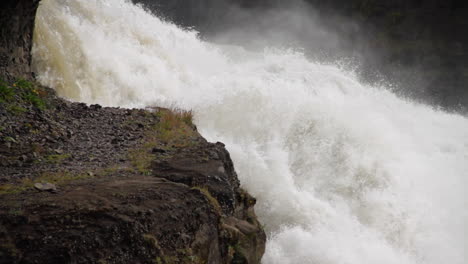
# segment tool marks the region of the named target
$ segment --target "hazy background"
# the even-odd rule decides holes
[[[363,81],[372,83],[377,82],[388,82],[396,92],[404,96],[448,110],[466,113],[468,105],[468,16],[468,5],[465,1],[453,0],[442,1],[402,0],[379,1],[375,0],[294,0],[290,1],[268,0],[133,0],[145,5],[155,13],[175,22],[180,25],[198,30],[203,38],[222,44],[240,44],[250,49],[260,49],[266,46],[274,46],[301,49],[312,59],[327,62],[338,62],[356,70]]]

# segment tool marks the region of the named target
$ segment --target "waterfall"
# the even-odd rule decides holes
[[[197,127],[208,140],[224,142],[231,154],[242,185],[258,199],[256,210],[268,233],[267,249],[262,263],[295,264],[420,264],[464,264],[468,259],[468,198],[465,193],[468,185],[468,119],[460,115],[447,113],[400,98],[384,88],[364,85],[352,74],[332,65],[325,65],[311,61],[298,51],[268,47],[260,52],[247,51],[241,47],[223,46],[201,40],[196,32],[180,28],[125,0],[42,0],[37,16],[33,52],[33,66],[41,83],[56,89],[59,95],[74,101],[124,107],[173,106],[194,110]]]

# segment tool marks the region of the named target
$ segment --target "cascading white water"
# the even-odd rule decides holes
[[[468,185],[468,119],[458,115],[445,113],[401,99],[384,89],[361,85],[354,76],[335,67],[322,65],[307,60],[302,54],[291,51],[268,49],[260,53],[245,52],[240,48],[224,47],[201,41],[195,32],[187,31],[165,22],[124,0],[42,0],[38,14],[35,34],[34,65],[41,83],[55,88],[63,96],[74,100],[111,106],[140,107],[151,105],[165,106],[175,104],[180,107],[194,110],[198,127],[208,140],[225,142],[231,153],[243,186],[258,198],[257,213],[268,231],[268,244],[263,263],[360,264],[393,263],[462,264],[468,262],[468,200],[464,193]]]

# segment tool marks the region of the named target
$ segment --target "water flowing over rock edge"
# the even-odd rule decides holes
[[[3,1],[2,6],[0,65],[0,77],[8,82],[3,86],[12,93],[0,103],[1,133],[1,185],[2,205],[0,209],[0,263],[182,263],[259,263],[265,247],[265,234],[254,213],[255,199],[241,189],[229,154],[222,143],[212,144],[207,142],[181,113],[157,108],[150,111],[100,107],[68,102],[57,97],[53,91],[28,80],[33,80],[30,55],[35,14],[39,1]],[[33,189],[35,181],[56,184],[58,188],[52,192],[43,192]]]

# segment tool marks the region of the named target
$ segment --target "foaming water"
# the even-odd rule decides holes
[[[246,52],[240,48],[219,46],[201,41],[195,32],[187,31],[165,22],[124,0],[43,0],[37,16],[34,51],[34,66],[41,82],[56,89],[60,95],[74,100],[113,106],[136,107],[176,104],[180,107],[194,110],[198,127],[209,140],[225,142],[231,153],[243,186],[258,198],[257,212],[268,232],[268,243],[264,263],[358,264],[393,263],[464,264],[468,258],[468,200],[464,193],[468,185],[468,120],[461,116],[442,112],[401,99],[386,90],[360,84],[354,76],[337,68],[308,61],[302,54],[286,50],[267,49],[258,53]]]

